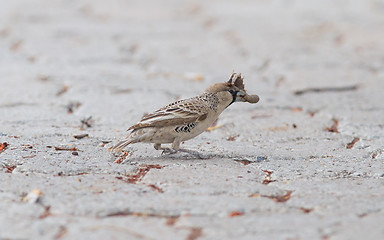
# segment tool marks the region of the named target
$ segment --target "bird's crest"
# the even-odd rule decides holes
[[[241,73],[237,74],[238,73],[233,72],[230,77],[229,81],[227,83],[231,85],[233,85],[237,87],[242,90],[245,90],[245,86],[243,82],[244,78],[244,77],[241,76]]]

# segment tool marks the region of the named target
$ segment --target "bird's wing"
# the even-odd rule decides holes
[[[188,99],[178,101],[170,104],[160,109],[153,113],[149,114],[145,116],[136,124],[130,127],[128,130],[150,127],[162,127],[176,125],[184,125],[192,122],[201,121],[205,120],[207,118],[209,109],[206,103],[200,100],[196,97]]]

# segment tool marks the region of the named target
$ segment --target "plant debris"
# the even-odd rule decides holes
[[[53,148],[57,151],[78,151],[80,150],[75,147],[71,148],[67,147],[55,147]]]
[[[46,205],[45,210],[39,217],[39,219],[43,219],[52,215],[52,213],[50,211],[51,206],[47,206]]]
[[[133,154],[128,151],[127,151],[125,152],[114,161],[114,163],[120,164],[125,161],[128,156],[129,154],[130,156]]]
[[[111,143],[113,141],[107,140],[102,140],[101,143],[102,141],[101,147],[103,147],[107,144]]]
[[[163,193],[164,192],[161,188],[156,186],[157,185],[151,184],[150,184],[146,186],[150,187],[155,190],[159,192],[159,193]]]
[[[308,93],[313,93],[330,92],[340,92],[349,91],[353,91],[358,89],[358,85],[350,85],[352,86],[334,87],[314,88],[310,88],[302,90],[295,91],[294,94],[297,95],[302,95]]]
[[[338,127],[339,123],[339,120],[337,119],[332,119],[334,123],[333,124],[331,127],[327,127],[326,130],[330,132],[337,133],[339,133]]]
[[[241,136],[238,134],[239,135],[235,135],[227,137],[227,141],[235,141],[237,137]]]
[[[262,184],[268,185],[268,184],[272,182],[276,182],[276,180],[271,180],[271,176],[273,172],[274,171],[270,171],[266,170],[263,172],[267,173],[267,175],[263,181]]]
[[[64,85],[56,94],[57,97],[62,95],[68,91],[70,87],[68,85]]]
[[[9,145],[7,142],[4,142],[0,144],[0,153],[1,153],[7,149]]]
[[[300,210],[301,210],[305,213],[309,213],[313,211],[315,209],[311,208],[307,208],[301,207]]]
[[[275,201],[276,202],[284,202],[288,201],[291,197],[291,195],[293,191],[288,191],[286,194],[282,195],[272,196],[268,196],[262,195],[262,197],[266,197],[271,199]]]
[[[4,165],[3,167],[7,169],[6,173],[7,172],[8,173],[12,173],[13,171],[17,166],[18,165]]]
[[[177,220],[179,220],[180,217],[178,216],[174,216],[176,217],[169,217],[166,222],[166,225],[170,226],[174,226],[176,224]]]
[[[241,211],[234,211],[230,213],[229,217],[232,217],[243,216],[245,213]]]
[[[144,165],[139,168],[136,174],[132,175],[129,175],[124,178],[122,177],[116,177],[117,179],[122,180],[129,183],[135,183],[140,182],[151,169],[162,169],[163,167],[164,166],[157,165],[153,165],[149,164],[151,165]]]
[[[303,110],[303,108],[301,107],[296,107],[292,108],[292,111],[297,112],[302,112]]]
[[[188,235],[186,240],[195,240],[202,236],[202,229],[199,227],[195,227],[191,228],[191,231],[189,235]]]
[[[246,165],[253,163],[255,162],[245,159],[235,159],[237,160],[233,160],[235,161],[243,164]]]
[[[92,116],[90,116],[90,117],[82,119],[81,122],[80,130],[81,129],[85,129],[85,127],[91,128],[93,123],[94,123],[92,119]]]
[[[77,139],[81,139],[90,136],[87,134],[80,134],[78,135],[74,135],[73,137]]]
[[[348,143],[346,147],[348,149],[350,149],[354,147],[354,145],[361,139],[358,137],[353,137],[355,138],[351,141],[353,142]]]
[[[14,52],[16,52],[20,49],[24,42],[23,40],[19,40],[15,42],[11,45],[10,49]]]
[[[80,102],[72,102],[67,105],[66,106],[67,111],[70,115],[71,114],[82,105]]]
[[[308,114],[312,117],[316,116],[314,115],[319,111],[308,111]]]
[[[66,235],[68,231],[66,227],[62,226],[60,226],[59,232],[55,235],[54,239],[60,239]]]
[[[383,150],[382,149],[378,149],[373,152],[372,153],[371,157],[372,159],[376,159],[379,155],[383,153]]]

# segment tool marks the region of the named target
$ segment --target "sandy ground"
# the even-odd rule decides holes
[[[0,155],[0,239],[321,239],[384,239],[384,32],[384,0],[340,0],[310,1],[306,0],[182,1],[126,1],[2,0],[0,11],[0,140],[2,144]],[[211,84],[226,81],[233,70],[244,73],[247,92],[260,95],[261,101],[257,104],[235,103],[221,115],[215,129],[183,144],[184,148],[195,150],[205,155],[207,159],[199,159],[183,153],[164,157],[150,145],[138,144],[130,146],[128,155],[120,159],[110,154],[106,148],[126,135],[125,130],[144,115],[174,100],[197,95]],[[86,138],[75,139],[78,134],[89,134]]]

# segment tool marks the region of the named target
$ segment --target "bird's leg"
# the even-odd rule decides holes
[[[181,139],[178,137],[176,138],[175,138],[172,144],[172,149],[176,151],[177,152],[180,148]]]

